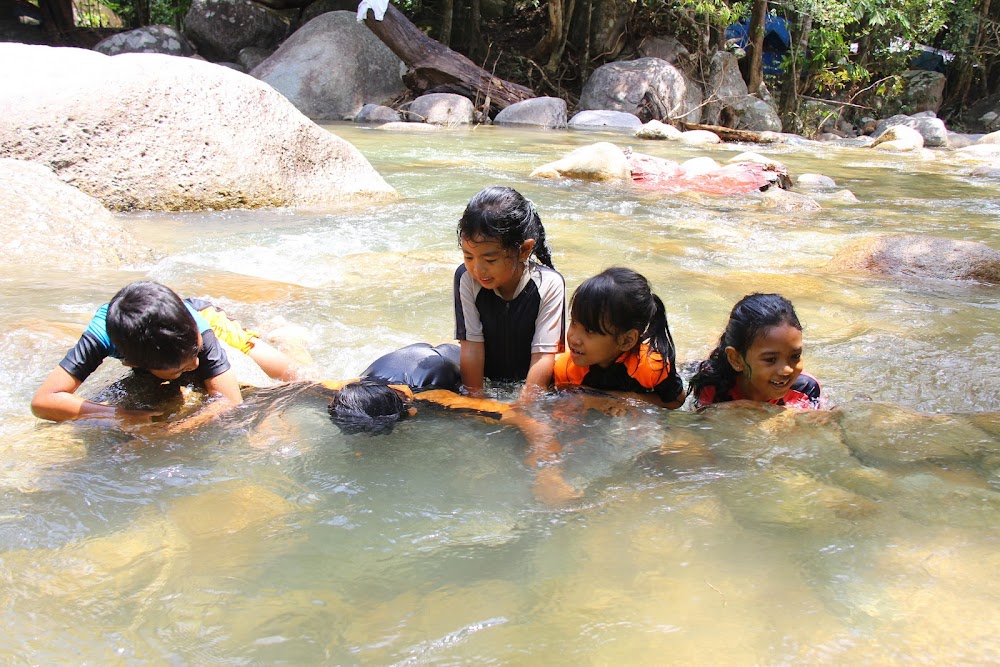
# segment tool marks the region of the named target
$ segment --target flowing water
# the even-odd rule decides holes
[[[759,196],[654,195],[628,186],[530,180],[529,170],[599,138],[673,160],[708,154],[723,161],[748,147],[694,148],[601,135],[480,129],[397,135],[347,124],[329,128],[355,144],[403,197],[397,202],[316,213],[289,210],[124,216],[130,231],[161,254],[154,265],[80,276],[40,265],[0,276],[0,658],[6,664],[567,664],[994,663],[1000,660],[1000,380],[995,361],[1000,342],[997,287],[944,281],[830,274],[823,267],[840,247],[866,234],[903,232],[996,243],[1000,214],[996,184],[968,177],[971,168],[938,151],[934,159],[823,147],[759,147],[798,173],[824,173],[857,195],[857,203],[823,195],[819,213],[788,211]],[[293,387],[259,391],[228,420],[179,435],[119,432],[94,423],[41,424],[27,410],[33,391],[78,335],[95,309],[128,281],[151,276],[190,296],[210,297],[244,322],[268,331],[290,323],[326,376],[353,377],[378,355],[414,341],[442,342],[453,336],[452,273],[459,260],[455,224],[471,194],[492,183],[514,186],[536,203],[569,290],[608,265],[629,265],[647,276],[665,302],[684,370],[710,350],[733,303],[750,291],[780,291],[794,302],[805,327],[806,365],[837,409],[804,415],[776,410],[634,411],[621,419],[580,413],[567,401],[545,401],[565,449],[564,476],[583,495],[564,508],[536,502],[520,434],[487,423],[426,410],[385,437],[344,436],[328,421],[323,398]],[[83,388],[90,396],[122,372],[111,360]],[[244,380],[265,381],[240,362]]]

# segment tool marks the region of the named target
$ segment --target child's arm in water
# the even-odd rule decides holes
[[[534,418],[517,406],[487,399],[463,396],[447,390],[430,390],[414,394],[415,400],[430,403],[473,415],[494,422],[518,428],[528,443],[528,452],[524,463],[535,471],[534,495],[539,500],[551,505],[560,504],[579,497],[580,493],[563,479],[560,468],[562,448],[551,426]]]
[[[481,395],[483,389],[485,361],[485,342],[460,340],[460,368],[462,383],[466,390],[473,396]]]
[[[132,410],[87,400],[74,394],[83,383],[58,365],[51,372],[33,396],[31,404],[32,413],[38,418],[58,422],[76,419],[92,418],[110,420],[123,425],[149,423],[162,412],[155,410]]]
[[[666,401],[656,393],[621,392],[617,391],[609,391],[608,394],[626,400],[641,401],[661,408],[674,409],[680,408],[684,403],[687,396],[686,390],[683,390],[679,396],[672,401]]]
[[[164,428],[170,432],[183,432],[199,427],[215,419],[243,402],[242,394],[235,373],[230,369],[214,377],[206,379],[204,383],[206,391],[210,398],[204,407],[191,416],[172,422]]]
[[[521,396],[530,400],[546,392],[552,383],[555,357],[555,353],[531,353],[529,368],[524,386],[521,392]]]

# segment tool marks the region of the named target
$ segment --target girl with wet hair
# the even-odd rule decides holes
[[[456,271],[454,279],[454,299],[456,318],[456,337],[461,343],[461,375],[465,390],[474,395],[481,393],[487,377],[494,381],[523,381],[529,391],[544,390],[551,382],[554,357],[562,350],[565,331],[565,281],[553,266],[544,228],[533,204],[514,189],[507,187],[489,187],[476,194],[469,202],[456,230],[465,261]]]
[[[742,298],[733,308],[724,332],[708,359],[702,362],[690,383],[699,409],[715,403],[740,401],[767,402],[775,405],[808,408],[821,408],[821,389],[817,380],[804,372],[802,326],[790,301],[777,294],[753,293]]]
[[[628,268],[612,267],[582,283],[573,294],[567,340],[568,351],[557,356],[554,371],[555,384],[559,388],[582,386],[640,399],[661,407],[679,408],[686,398],[683,383],[676,370],[676,354],[663,302],[652,290],[648,280],[640,274]]]

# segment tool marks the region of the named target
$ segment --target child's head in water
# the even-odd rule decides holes
[[[790,301],[777,294],[754,293],[746,296],[733,307],[725,330],[708,360],[703,362],[691,382],[696,390],[704,386],[715,386],[717,394],[724,394],[737,385],[744,399],[759,401],[770,401],[782,398],[803,371],[802,348],[802,326]]]
[[[337,391],[328,408],[331,419],[346,434],[369,433],[373,435],[390,433],[398,422],[416,413],[398,392],[384,382],[372,379],[362,379],[347,384]]]
[[[499,291],[504,297],[516,290],[529,258],[534,255],[540,264],[553,268],[550,252],[546,242],[545,231],[533,204],[511,187],[489,187],[479,192],[470,200],[458,225],[458,237],[467,270],[482,287]]]
[[[572,298],[570,309],[571,316],[567,334],[568,349],[576,366],[609,366],[623,353],[636,350],[645,342],[665,359],[673,360],[675,353],[662,300],[651,291],[650,284],[644,276],[630,269],[618,267],[612,267],[588,279],[577,288]]]

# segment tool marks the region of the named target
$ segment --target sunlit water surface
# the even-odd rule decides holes
[[[570,664],[983,663],[1000,661],[1000,377],[995,368],[1000,339],[997,287],[937,281],[829,274],[823,266],[848,241],[874,233],[903,232],[982,241],[996,247],[1000,210],[995,183],[969,178],[970,168],[940,151],[933,160],[852,149],[793,147],[757,148],[787,164],[793,174],[824,173],[855,193],[858,204],[821,196],[819,213],[786,212],[758,196],[658,196],[625,186],[530,180],[529,170],[599,138],[674,160],[708,154],[723,161],[748,147],[689,148],[606,135],[479,129],[403,135],[340,124],[330,129],[355,144],[403,197],[396,203],[348,205],[336,212],[264,211],[126,216],[125,225],[162,256],[154,265],[77,276],[39,265],[0,277],[0,651],[4,663],[173,664]],[[425,411],[386,437],[343,436],[328,422],[323,397],[292,389],[259,391],[230,419],[180,436],[134,435],[87,424],[38,424],[27,410],[32,392],[79,334],[95,308],[129,280],[151,276],[190,296],[210,297],[244,322],[268,330],[291,323],[325,375],[352,378],[378,355],[414,341],[447,341],[453,336],[452,273],[460,259],[454,226],[471,194],[491,184],[513,185],[536,203],[569,289],[609,265],[628,265],[646,275],[665,302],[684,370],[713,347],[733,303],[749,291],[780,291],[794,302],[805,327],[806,363],[838,410],[829,413],[641,411],[616,419],[578,412],[552,398],[545,402],[566,449],[564,475],[583,495],[578,502],[556,509],[535,501],[520,434],[478,421]],[[92,393],[121,373],[110,361],[83,388]],[[247,382],[263,383],[247,364],[237,364]]]

